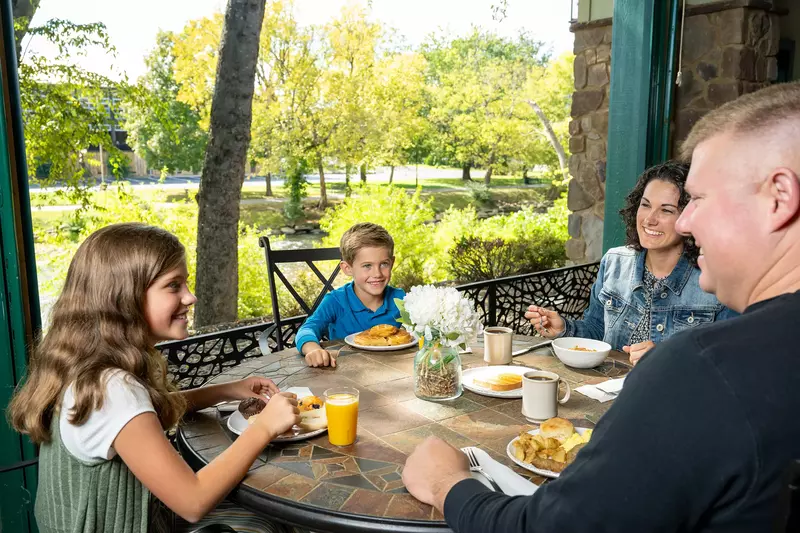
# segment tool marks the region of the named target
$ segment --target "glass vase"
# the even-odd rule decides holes
[[[445,401],[457,398],[462,394],[462,375],[461,360],[457,349],[440,344],[437,340],[430,341],[426,340],[422,348],[417,352],[414,362],[414,392],[418,398],[431,401]]]

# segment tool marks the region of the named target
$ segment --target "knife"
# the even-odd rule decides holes
[[[546,340],[544,342],[526,347],[512,352],[511,356],[514,357],[527,353],[536,349],[548,346],[554,342],[551,340]]]

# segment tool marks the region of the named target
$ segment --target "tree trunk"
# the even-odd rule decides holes
[[[395,168],[395,166],[391,164],[390,169],[389,183],[390,185],[393,183],[393,179]]]
[[[199,206],[197,244],[196,293],[198,297],[194,319],[194,327],[233,321],[237,318],[238,287],[238,227],[240,212],[240,201],[251,128],[253,95],[261,29],[266,3],[262,0],[229,0],[225,15],[210,116],[209,140],[206,150],[198,197]]]
[[[20,61],[21,47],[21,40],[25,37],[31,21],[40,4],[40,0],[12,0],[12,11],[15,24],[15,36],[16,54],[18,65]]]
[[[467,181],[472,181],[470,173],[471,167],[471,165],[464,165],[462,168],[462,180]]]
[[[271,172],[268,172],[266,178],[266,196],[268,197],[272,197],[273,195],[271,180]]]
[[[545,133],[556,153],[559,160],[559,164],[562,171],[568,167],[567,159],[565,151],[558,139],[552,127],[550,122],[538,104],[532,100],[528,100],[528,103],[532,108],[542,123],[545,129]]]
[[[363,184],[366,184],[367,180],[366,165],[364,162],[360,167],[359,172],[360,170],[360,179]]]
[[[345,165],[345,196],[348,197],[351,195],[350,178],[350,172],[351,168],[349,163]]]
[[[487,187],[490,185],[491,179],[493,172],[494,164],[496,160],[496,154],[493,150],[488,161],[488,167],[486,172],[484,176],[484,183]]]
[[[322,157],[318,157],[318,168],[320,183],[320,198],[318,206],[319,209],[325,209],[328,205],[328,201],[327,196],[323,162]]]

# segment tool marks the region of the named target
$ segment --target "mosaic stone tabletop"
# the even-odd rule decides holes
[[[443,518],[434,508],[416,500],[403,486],[401,474],[407,455],[428,436],[435,435],[457,447],[477,446],[538,485],[547,480],[517,466],[506,457],[507,443],[521,432],[536,428],[521,415],[521,400],[485,397],[466,390],[460,398],[447,402],[430,402],[416,398],[413,392],[413,370],[414,349],[392,352],[362,352],[339,342],[326,343],[331,350],[339,350],[336,368],[309,368],[294,348],[251,359],[217,376],[211,384],[241,379],[252,374],[268,376],[280,387],[307,386],[319,397],[327,387],[348,386],[360,389],[360,403],[357,440],[352,446],[340,447],[330,445],[326,433],[306,441],[268,446],[259,457],[238,489],[231,494],[231,499],[273,515],[283,505],[314,519],[303,525],[319,531],[324,523],[329,531],[417,531],[448,530]],[[236,436],[227,429],[225,414],[212,407],[187,419],[179,430],[179,443],[183,453],[202,463],[208,463],[229,446]],[[554,357],[550,348],[541,348],[513,359],[515,364],[556,372],[574,388],[584,384],[593,384],[626,374],[630,370],[626,354],[613,352],[600,367],[586,370],[567,368]],[[591,427],[612,403],[601,403],[574,392],[566,404],[559,406],[559,416],[570,419],[578,427]],[[471,346],[473,354],[461,355],[464,369],[484,365],[482,343]],[[514,336],[514,350],[540,342],[541,338]],[[295,514],[292,521],[304,521]],[[349,522],[350,527],[336,526]]]

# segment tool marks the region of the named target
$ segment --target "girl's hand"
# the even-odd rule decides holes
[[[631,364],[635,366],[641,358],[644,355],[650,350],[655,347],[655,343],[651,340],[646,341],[629,346],[623,346],[622,350],[630,355],[630,360]]]
[[[272,396],[263,410],[256,416],[256,420],[253,425],[266,433],[269,441],[289,430],[292,426],[300,423],[300,419],[297,398],[295,394],[283,392]]]
[[[232,400],[242,400],[251,397],[263,398],[263,396],[273,397],[278,394],[280,390],[271,379],[258,376],[252,376],[239,381],[229,383],[229,392]]]
[[[555,338],[565,331],[565,322],[556,311],[549,310],[538,306],[530,305],[524,316],[529,320],[539,334],[546,338]]]

